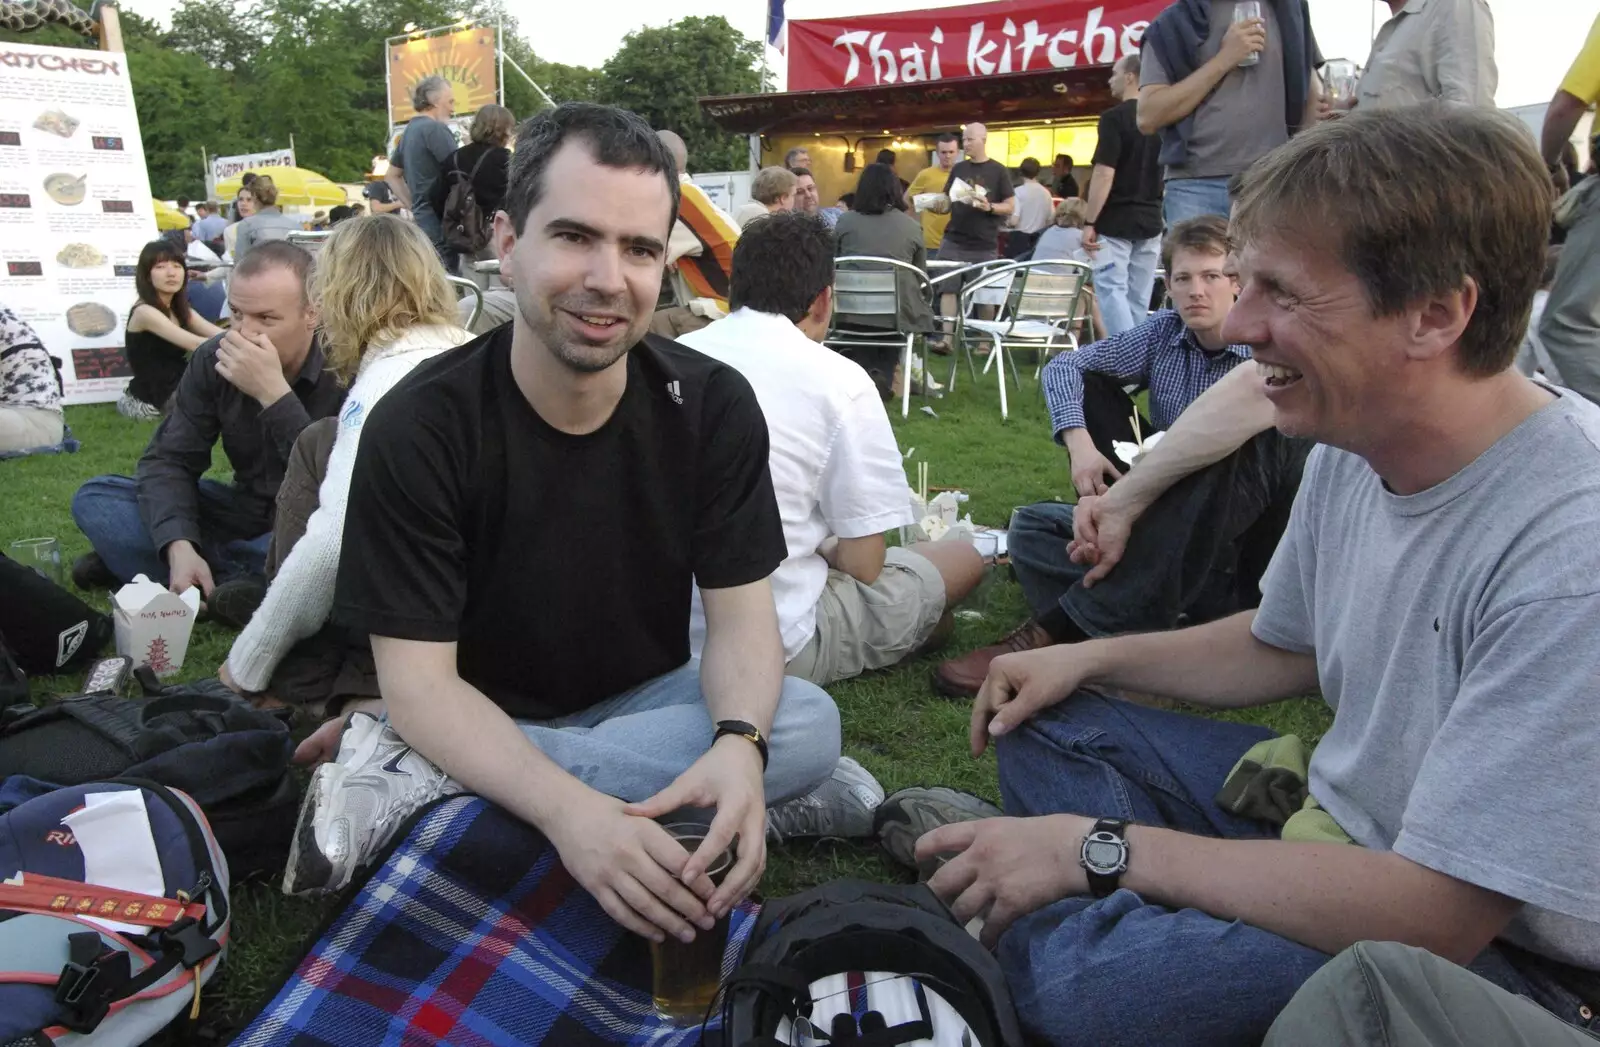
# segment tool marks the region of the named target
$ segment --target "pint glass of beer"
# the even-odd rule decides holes
[[[1232,20],[1235,23],[1262,18],[1262,10],[1260,0],[1241,0],[1236,5],[1233,11]],[[1245,68],[1258,65],[1261,59],[1260,52],[1253,52],[1244,60],[1239,63],[1239,68]]]
[[[697,929],[694,941],[686,944],[669,935],[660,943],[651,942],[653,999],[655,1011],[664,1020],[683,1026],[698,1025],[703,1020],[717,993],[721,978],[721,967],[729,930],[729,915],[724,915],[710,931]],[[708,827],[697,824],[669,824],[662,827],[692,854],[703,842]],[[719,886],[736,859],[731,847],[711,862],[706,872],[714,884]]]

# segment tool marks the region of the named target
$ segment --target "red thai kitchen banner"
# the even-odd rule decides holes
[[[788,87],[790,91],[872,86],[1110,64],[1123,55],[1137,51],[1146,26],[1171,0],[1114,0],[1110,3],[1085,0],[994,0],[965,6],[818,20],[791,20],[787,26]]]

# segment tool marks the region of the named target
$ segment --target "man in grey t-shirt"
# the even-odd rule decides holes
[[[1165,178],[1163,213],[1167,229],[1184,220],[1206,214],[1228,215],[1227,180],[1288,139],[1291,129],[1312,121],[1321,109],[1312,67],[1320,60],[1299,0],[1288,3],[1261,2],[1261,18],[1234,22],[1235,0],[1211,0],[1208,24],[1192,24],[1193,3],[1177,2],[1150,25],[1141,52],[1138,122],[1141,132],[1162,134]],[[1185,46],[1195,33],[1203,33],[1203,42],[1191,51]],[[1301,100],[1300,111],[1290,112],[1290,97]],[[1285,25],[1285,12],[1295,22]],[[1173,22],[1185,22],[1180,31]]]
[[[1593,728],[1600,660],[1600,407],[1527,380],[1510,367],[1540,278],[1549,211],[1548,177],[1522,126],[1504,113],[1435,103],[1329,121],[1299,135],[1244,172],[1233,223],[1242,292],[1223,330],[1228,341],[1251,344],[1281,432],[1318,441],[1256,610],[1185,630],[1064,645],[996,658],[972,712],[973,751],[996,739],[1007,818],[959,821],[921,836],[915,857],[947,859],[929,883],[962,922],[983,915],[1025,1027],[1048,1043],[1257,1043],[1295,990],[1332,955],[1360,940],[1404,942],[1463,965],[1573,1024],[1595,1026],[1594,972],[1600,971],[1600,751]],[[1334,723],[1309,760],[1309,811],[1283,799],[1283,780],[1224,804],[1218,791],[1246,751],[1272,738],[1262,727],[1155,710],[1108,698],[1086,684],[1157,694],[1216,709],[1242,709],[1321,689]],[[886,799],[878,820],[928,825],[949,793]],[[1282,741],[1260,763],[1305,766]]]
[[[414,221],[430,237],[450,272],[454,272],[454,253],[444,245],[441,216],[435,213],[430,202],[435,183],[441,175],[441,165],[459,146],[447,122],[453,113],[453,89],[448,80],[434,74],[419,81],[413,90],[413,105],[418,114],[408,122],[391,158],[385,180],[401,203],[411,211]]]

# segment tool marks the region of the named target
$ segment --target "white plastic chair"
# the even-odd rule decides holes
[[[823,343],[830,348],[881,348],[891,345],[903,349],[902,368],[902,416],[908,417],[915,345],[921,332],[900,330],[896,324],[879,332],[869,328],[840,327],[839,320],[862,316],[899,317],[902,292],[899,275],[902,271],[913,276],[917,284],[916,293],[925,297],[931,294],[931,285],[926,273],[912,264],[876,256],[840,256],[835,262],[833,323]],[[925,352],[922,362],[924,399],[928,394],[928,369]]]
[[[1003,421],[1009,414],[1004,372],[1009,364],[1013,382],[1020,390],[1020,381],[1011,349],[1030,349],[1039,352],[1036,376],[1054,352],[1078,348],[1075,326],[1080,319],[1079,308],[1091,270],[1084,262],[1052,259],[1011,263],[996,269],[967,286],[962,293],[955,339],[971,360],[965,337],[969,328],[990,336],[995,346],[984,366],[984,374],[996,362]],[[998,290],[1005,296],[995,320],[971,317],[972,306],[992,300]]]

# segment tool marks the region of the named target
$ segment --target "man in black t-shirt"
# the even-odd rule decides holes
[[[1083,228],[1083,246],[1093,257],[1095,287],[1108,337],[1114,337],[1137,326],[1147,318],[1161,245],[1162,221],[1162,179],[1159,138],[1141,133],[1136,122],[1139,95],[1140,57],[1137,51],[1120,59],[1113,67],[1110,86],[1120,103],[1101,115],[1087,200],[1087,219]]]
[[[878,798],[828,787],[840,753],[838,709],[820,688],[786,677],[769,576],[787,554],[770,478],[766,425],[751,387],[735,369],[647,333],[678,199],[676,165],[648,124],[623,109],[569,102],[524,123],[492,239],[518,307],[511,323],[424,364],[385,397],[366,422],[351,484],[335,598],[336,619],[369,635],[390,726],[358,713],[340,738],[338,762],[322,766],[309,791],[286,889],[336,888],[417,804],[454,787],[480,793],[543,831],[577,881],[620,923],[655,940],[708,927],[751,889],[763,866],[766,803],[795,800],[820,811]],[[653,820],[683,808],[715,809],[704,845],[691,857]],[[689,658],[691,590],[699,583],[709,630],[701,664]],[[738,861],[716,889],[704,869],[738,835]],[[331,747],[331,726],[308,749]]]
[[[981,192],[966,200],[951,199],[950,216],[939,251],[940,260],[953,260],[972,263],[993,260],[999,256],[999,239],[1005,218],[1014,210],[1014,193],[1009,173],[1004,165],[988,158],[986,150],[987,132],[984,124],[973,122],[963,128],[963,146],[967,156],[952,168],[944,190],[947,196],[958,179]]]

